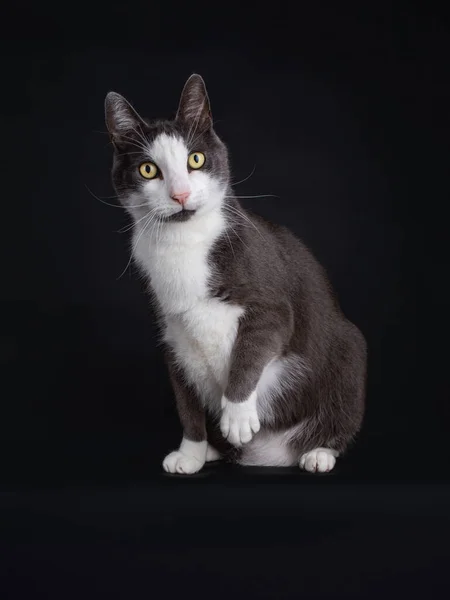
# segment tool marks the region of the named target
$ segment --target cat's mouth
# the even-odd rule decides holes
[[[164,216],[163,219],[166,222],[183,222],[188,220],[195,214],[196,210],[194,209],[190,209],[182,208],[181,210],[173,214],[168,216]]]

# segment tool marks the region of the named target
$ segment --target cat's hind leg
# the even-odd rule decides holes
[[[306,452],[302,451],[299,456],[298,443],[304,435],[307,423],[301,423],[283,432],[272,432],[262,431],[256,435],[251,442],[243,447],[241,456],[238,462],[242,465],[249,466],[260,466],[283,467],[298,465],[301,469],[312,473],[329,472],[334,468],[339,451],[325,447],[318,447]]]
[[[301,422],[291,440],[298,450],[298,463],[301,469],[311,472],[328,472],[334,468],[337,457],[343,454],[360,429],[363,417],[366,368],[366,345],[363,336],[355,326],[347,321],[344,321],[330,351],[329,363],[310,392],[310,397],[314,398],[314,405],[309,407],[310,415]]]

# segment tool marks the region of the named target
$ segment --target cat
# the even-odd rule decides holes
[[[224,459],[254,466],[297,466],[309,472],[329,472],[361,428],[364,413],[366,378],[366,341],[359,329],[343,315],[323,268],[300,240],[288,230],[242,208],[232,189],[227,149],[214,130],[208,93],[201,75],[193,74],[185,84],[174,120],[145,121],[123,96],[109,91],[105,101],[105,121],[113,147],[112,181],[119,199],[133,220],[132,256],[147,279],[160,327],[165,357],[183,432],[179,448],[166,456],[162,467],[169,473],[193,474],[201,470],[206,462]]]

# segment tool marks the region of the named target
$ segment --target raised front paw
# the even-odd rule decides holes
[[[169,473],[190,474],[194,474],[201,470],[204,464],[196,457],[185,454],[178,450],[172,452],[166,456],[163,462],[163,467],[165,471]]]
[[[256,405],[256,392],[254,391],[246,401],[237,403],[231,402],[224,397],[222,399],[222,413],[220,423],[220,427],[222,434],[232,445],[237,446],[247,443],[252,439],[254,433],[259,432],[260,426]]]

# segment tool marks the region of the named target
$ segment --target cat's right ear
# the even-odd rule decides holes
[[[131,133],[135,132],[140,125],[146,125],[143,120],[125,98],[116,92],[109,92],[106,97],[105,102],[105,118],[106,124],[112,143],[116,145],[120,142],[121,138],[129,137]]]

